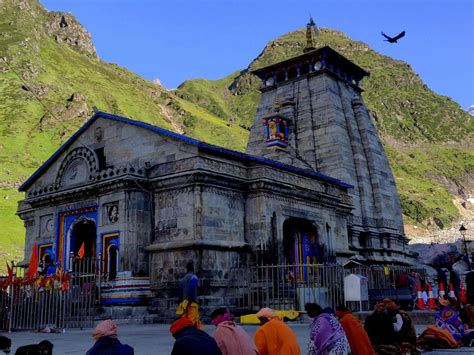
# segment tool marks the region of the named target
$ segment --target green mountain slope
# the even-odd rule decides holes
[[[138,119],[212,143],[227,146],[233,149],[244,150],[247,131],[210,113],[191,102],[187,102],[162,88],[121,67],[101,61],[97,56],[89,34],[75,19],[72,15],[46,11],[36,0],[1,0],[0,5],[0,57],[0,129],[0,219],[2,226],[0,233],[0,259],[16,259],[23,254],[24,229],[20,220],[15,214],[17,201],[24,196],[16,191],[18,186],[36,169],[74,132],[92,115],[94,105],[101,110]],[[0,269],[4,269],[4,263],[0,261]]]
[[[70,14],[46,11],[36,0],[0,0],[0,145],[0,220],[3,227],[0,231],[0,272],[4,267],[2,260],[21,259],[23,252],[24,227],[15,213],[17,201],[24,196],[17,192],[17,187],[54,152],[57,148],[91,116],[95,105],[101,110],[143,120],[211,143],[242,151],[244,150],[259,98],[258,80],[249,74],[249,70],[300,54],[304,44],[304,31],[296,31],[271,42],[248,68],[216,81],[199,79],[185,82],[175,92],[169,92],[160,86],[152,83],[121,67],[101,61],[97,56],[89,34]],[[462,144],[473,140],[473,120],[449,98],[438,96],[426,87],[407,64],[378,54],[362,43],[353,41],[337,31],[322,30],[317,45],[329,45],[372,73],[363,83],[364,96],[383,138],[401,193],[404,210],[409,222],[417,223],[431,220],[435,217],[438,222],[447,224],[459,213],[451,201],[454,195],[466,193],[470,188],[468,176],[474,177],[474,160],[472,148]]]
[[[320,29],[321,36],[316,39],[316,47],[328,45],[371,73],[362,81],[363,95],[384,143],[397,183],[401,197],[404,215],[407,223],[428,225],[435,223],[439,226],[449,224],[460,213],[451,200],[459,196],[463,198],[474,188],[474,152],[472,144],[474,133],[474,120],[459,105],[449,98],[438,95],[429,89],[412,70],[408,64],[377,53],[361,42],[353,41],[341,32],[327,29]],[[250,74],[251,70],[278,62],[300,54],[305,44],[305,30],[299,30],[285,35],[269,43],[258,57],[244,70],[217,81],[199,79],[184,82],[175,94],[206,108],[211,113],[247,128],[251,126],[259,98],[258,92],[259,80]]]

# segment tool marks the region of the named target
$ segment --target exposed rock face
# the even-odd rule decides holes
[[[52,107],[49,112],[42,117],[40,121],[40,129],[43,130],[47,128],[52,124],[57,124],[61,122],[66,122],[74,119],[75,120],[86,121],[89,115],[92,111],[87,102],[87,98],[83,94],[79,93],[73,93],[69,99],[68,99],[66,104],[58,104]]]
[[[53,37],[58,43],[63,43],[67,45],[72,49],[93,58],[98,58],[95,47],[93,45],[90,33],[76,20],[72,14],[59,12],[51,12],[48,14],[50,19],[46,26],[47,33]]]
[[[411,251],[417,255],[417,261],[422,264],[432,265],[438,267],[445,267],[453,264],[462,258],[463,254],[461,247],[454,243],[447,243],[445,244],[416,244],[410,245]]]

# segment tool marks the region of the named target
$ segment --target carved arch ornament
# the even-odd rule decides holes
[[[56,184],[59,186],[68,186],[90,181],[98,170],[98,160],[96,154],[90,149],[86,147],[79,147],[72,150],[63,160],[60,166],[56,179]]]

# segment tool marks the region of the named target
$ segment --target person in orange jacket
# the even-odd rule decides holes
[[[256,332],[254,340],[260,355],[300,355],[301,352],[296,335],[291,328],[287,325],[269,308],[263,308],[256,314],[260,322],[261,326]]]

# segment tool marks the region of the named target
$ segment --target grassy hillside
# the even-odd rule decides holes
[[[233,125],[192,103],[184,100],[156,85],[119,66],[103,62],[97,57],[89,35],[71,14],[47,12],[36,0],[0,0],[0,54],[6,61],[0,59],[0,170],[0,220],[3,227],[0,231],[0,259],[18,259],[23,253],[24,228],[21,221],[15,214],[17,201],[24,196],[16,191],[18,186],[36,169],[74,132],[91,116],[94,106],[104,111],[138,119],[206,141],[239,150],[244,149],[248,132],[237,125]],[[0,269],[4,269],[4,263],[0,261]]]
[[[3,227],[0,231],[0,272],[4,267],[2,260],[21,259],[23,252],[24,227],[15,213],[17,201],[23,197],[16,188],[54,152],[57,148],[91,116],[94,105],[101,110],[141,120],[215,144],[242,151],[244,150],[260,95],[256,78],[249,74],[249,70],[279,61],[301,53],[305,41],[303,30],[290,33],[269,43],[260,55],[245,70],[237,71],[222,79],[213,81],[201,79],[184,82],[175,92],[168,92],[160,86],[152,83],[119,66],[101,61],[97,56],[89,34],[72,15],[46,11],[36,0],[0,0],[0,57],[0,108],[0,220]],[[376,53],[363,43],[353,41],[338,31],[322,30],[317,46],[329,45],[372,73],[363,83],[364,97],[384,141],[401,194],[405,216],[410,223],[422,223],[435,217],[447,224],[459,213],[450,200],[456,194],[461,194],[470,189],[469,176],[474,177],[474,151],[462,144],[473,139],[473,120],[451,99],[437,95],[427,88],[407,64]]]
[[[465,143],[474,141],[474,120],[459,105],[449,98],[438,95],[429,89],[407,63],[379,54],[368,47],[365,43],[354,41],[341,32],[321,28],[321,35],[316,41],[316,47],[328,45],[371,73],[362,81],[363,95],[378,130],[382,137],[397,183],[401,198],[404,215],[408,223],[428,225],[435,218],[445,225],[451,223],[459,212],[451,201],[456,195],[464,196],[474,188],[474,150]],[[258,57],[244,70],[217,81],[193,80],[183,83],[178,89],[176,94],[204,107],[210,112],[247,128],[252,124],[259,97],[258,92],[259,80],[251,75],[249,71],[301,54],[305,43],[305,30],[299,30],[280,37],[269,43]]]

